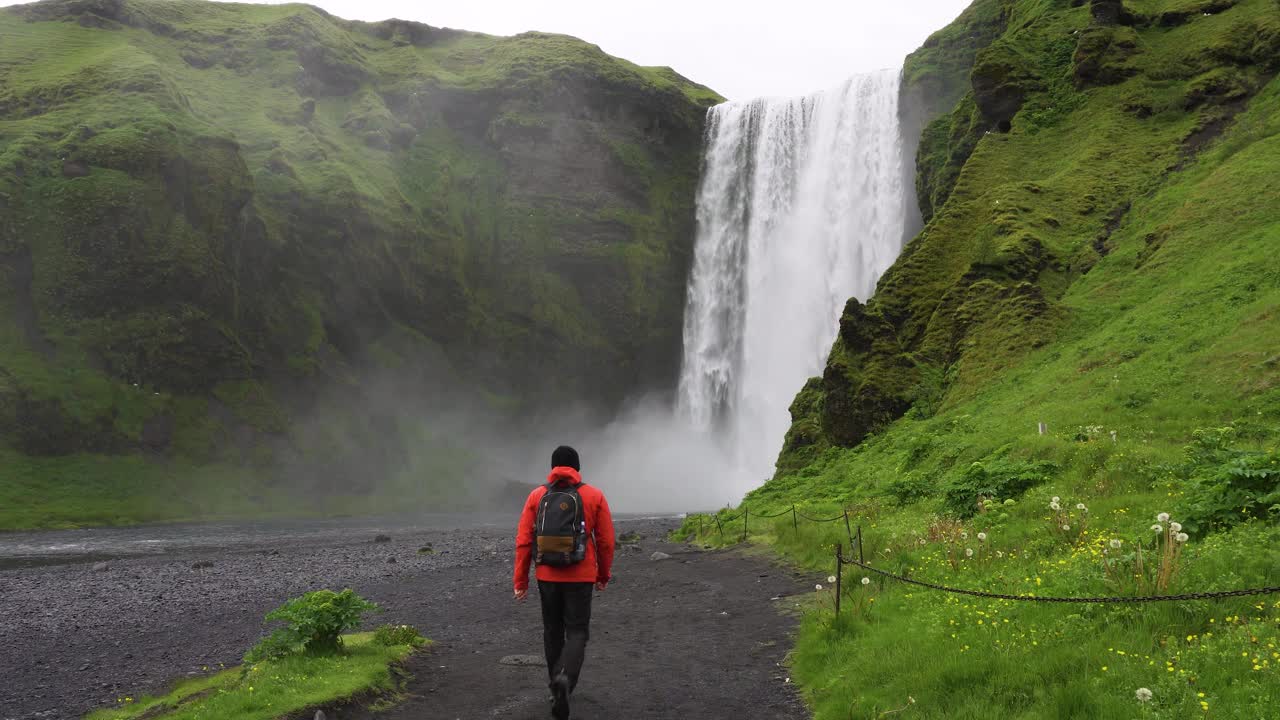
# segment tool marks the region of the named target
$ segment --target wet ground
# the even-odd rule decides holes
[[[437,642],[431,650],[411,660],[407,701],[382,713],[342,708],[330,718],[547,718],[544,668],[501,665],[502,656],[540,653],[541,633],[536,597],[519,606],[510,599],[511,529],[493,515],[413,523],[338,522],[264,526],[206,526],[0,535],[0,621],[6,640],[0,644],[0,720],[75,718],[122,695],[161,690],[171,680],[234,664],[262,633],[261,615],[286,599],[311,589],[351,587],[386,608],[375,622],[412,623]],[[632,518],[619,521],[619,532],[638,532],[643,540],[618,554],[615,585],[596,598],[587,665],[574,704],[574,718],[806,718],[781,666],[795,621],[788,598],[813,584],[765,561],[730,552],[702,552],[663,541],[674,520]],[[671,554],[669,559],[650,560],[654,550]]]

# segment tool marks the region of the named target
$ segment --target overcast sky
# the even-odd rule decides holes
[[[833,86],[852,73],[899,67],[904,56],[919,46],[928,35],[954,19],[972,0],[767,0],[649,0],[624,2],[601,0],[320,0],[313,3],[336,15],[352,19],[373,20],[397,17],[434,25],[506,35],[532,30],[571,34],[596,44],[608,52],[643,65],[668,65],[693,80],[709,86],[732,100],[767,95],[796,95]]]
[[[643,65],[667,65],[733,100],[768,95],[797,95],[835,85],[853,73],[895,67],[931,33],[951,21],[971,0],[737,0],[629,0],[350,0],[312,0],[315,4],[340,17],[372,21],[395,17],[441,26],[506,35],[532,30],[571,34],[601,46],[605,51]],[[13,0],[0,0],[0,5],[15,4]]]

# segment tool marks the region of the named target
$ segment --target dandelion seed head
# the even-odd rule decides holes
[[[1170,531],[1174,533],[1178,533],[1182,531],[1182,525],[1177,522],[1171,522],[1169,525]]]
[[[1166,512],[1162,512],[1157,515],[1157,520],[1162,523],[1169,521],[1170,517],[1169,513]]]
[[[1049,508],[1056,511],[1061,509],[1061,508],[1060,504],[1056,501],[1050,503]]]
[[[1119,539],[1113,539],[1109,541],[1110,548],[1115,549],[1121,549],[1123,542]]]
[[[836,582],[836,578],[833,574],[832,576],[828,576],[828,583],[834,584]]]
[[[1061,526],[1063,531],[1068,531],[1072,528],[1069,524],[1064,524]]]
[[[1137,689],[1135,694],[1138,701],[1143,703],[1148,702],[1152,699],[1152,691],[1149,689],[1144,687]]]
[[[975,554],[972,548],[967,548],[965,551],[965,556],[967,557],[971,557]]]
[[[871,583],[871,579],[868,577],[864,576],[860,581],[862,585],[868,585]]]
[[[1158,533],[1163,532],[1163,526],[1157,523],[1151,526],[1151,531]]]
[[[820,591],[824,588],[822,584],[816,584],[815,586],[815,590]]]
[[[1052,503],[1059,503],[1060,501],[1060,497],[1058,496],[1054,496],[1050,499]]]
[[[1184,532],[1179,532],[1175,537],[1176,541],[1180,543],[1184,543],[1188,541],[1189,535]]]
[[[977,535],[977,539],[982,542],[985,542],[987,539],[987,534],[984,532],[979,532]]]

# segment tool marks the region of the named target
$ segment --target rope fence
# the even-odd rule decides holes
[[[1280,586],[1273,586],[1217,591],[1207,591],[1167,595],[1075,597],[1038,596],[1031,594],[1012,594],[960,588],[920,580],[874,567],[866,561],[863,548],[862,527],[858,524],[854,533],[847,508],[841,515],[830,518],[815,518],[805,514],[792,505],[790,509],[774,514],[755,514],[757,519],[775,519],[791,514],[794,531],[799,534],[798,523],[799,519],[822,524],[844,520],[850,553],[857,547],[857,559],[844,557],[844,543],[837,543],[835,549],[836,580],[835,595],[835,612],[840,614],[843,568],[853,566],[893,581],[940,592],[984,598],[1023,602],[1093,604],[1129,604],[1205,600],[1280,594]],[[723,521],[716,513],[709,516],[715,520],[718,532],[723,536],[725,523],[743,519],[741,542],[747,539],[750,510],[744,507],[742,512]],[[699,515],[699,534],[704,530],[703,515]]]

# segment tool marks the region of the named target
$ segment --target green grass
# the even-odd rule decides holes
[[[208,676],[181,682],[164,696],[136,698],[121,695],[115,708],[99,710],[87,715],[85,720],[128,720],[134,718],[163,718],[167,720],[197,720],[204,719],[271,720],[317,706],[371,693],[389,692],[395,689],[390,667],[414,652],[410,646],[382,646],[372,642],[373,632],[344,636],[345,653],[334,656],[312,656],[298,655],[220,671]]]

